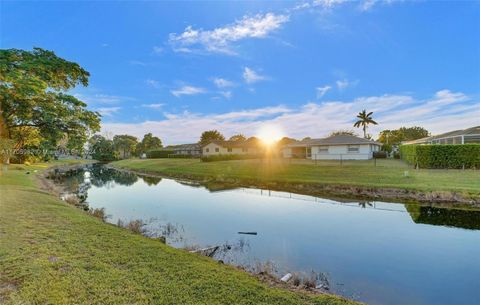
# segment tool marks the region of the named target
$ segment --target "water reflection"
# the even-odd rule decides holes
[[[70,176],[68,180],[88,194],[88,204],[93,208],[104,208],[111,217],[108,221],[116,224],[119,219],[125,222],[142,219],[152,236],[165,236],[169,244],[178,248],[219,246],[215,259],[253,269],[268,262],[282,275],[288,272],[302,272],[309,276],[311,271],[328,273],[331,291],[372,304],[474,304],[479,297],[478,275],[480,271],[480,226],[479,211],[388,203],[375,201],[335,200],[289,193],[249,188],[212,192],[199,185],[167,179],[154,180],[124,172],[94,166]],[[258,232],[258,235],[238,235],[239,231]],[[443,286],[448,278],[448,289],[438,288]]]
[[[480,211],[471,209],[438,208],[437,207],[413,205],[406,205],[406,208],[414,222],[417,223],[461,228],[473,230],[480,230]]]

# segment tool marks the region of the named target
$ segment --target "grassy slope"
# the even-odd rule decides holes
[[[469,194],[476,197],[480,196],[480,171],[466,170],[415,170],[399,160],[381,159],[377,160],[377,166],[373,166],[373,161],[346,161],[341,167],[338,161],[319,161],[317,165],[310,161],[296,160],[291,163],[287,161],[277,160],[268,161],[254,160],[225,161],[217,162],[203,162],[193,159],[156,159],[144,160],[132,159],[113,162],[114,166],[169,175],[189,175],[200,178],[237,178],[246,180],[309,183],[319,183],[323,184],[397,188],[424,191],[455,191]],[[409,170],[409,177],[404,177],[404,171]]]
[[[172,248],[161,243],[102,222],[38,189],[33,176],[26,174],[26,170],[20,170],[21,166],[11,165],[8,171],[1,174],[0,181],[0,303],[25,304],[304,304],[354,304],[349,301],[326,295],[314,296],[270,287],[248,274],[218,263],[210,259]],[[27,168],[40,170],[46,166],[36,165]]]

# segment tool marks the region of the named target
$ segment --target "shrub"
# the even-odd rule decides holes
[[[263,156],[261,155],[253,155],[247,154],[243,155],[233,154],[226,154],[222,155],[223,154],[219,155],[205,156],[201,157],[201,161],[206,162],[225,161],[236,160],[240,160],[253,159],[260,158]]]
[[[93,209],[91,207],[88,211],[89,214],[95,217],[100,219],[104,222],[107,220],[108,216],[105,212],[105,209],[103,208],[97,208]]]
[[[174,154],[174,151],[172,150],[166,150],[160,149],[162,150],[151,150],[146,152],[146,157],[150,159],[159,158],[168,158],[169,156]]]
[[[140,219],[134,220],[127,222],[120,219],[119,219],[117,223],[118,226],[126,229],[129,230],[134,233],[143,235],[147,233],[147,229],[145,227],[146,223],[145,223]]]
[[[402,159],[411,164],[417,165],[422,168],[476,168],[480,167],[480,144],[464,144],[462,145],[404,145],[400,146],[400,154]]]
[[[385,151],[376,151],[378,152],[373,152],[373,157],[376,158],[387,158],[387,152]]]

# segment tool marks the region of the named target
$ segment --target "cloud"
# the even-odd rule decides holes
[[[111,116],[115,113],[117,113],[120,109],[121,111],[121,107],[100,107],[102,108],[97,108],[96,111],[100,113],[103,116]]]
[[[220,91],[219,93],[224,97],[227,99],[230,99],[232,96],[233,95],[231,91]]]
[[[331,9],[337,6],[346,2],[348,1],[346,0],[315,0],[312,2],[312,6],[319,6],[326,9]]]
[[[132,65],[141,66],[147,66],[147,63],[140,61],[136,60],[132,60],[128,62]]]
[[[322,87],[318,87],[316,88],[317,94],[317,99],[319,99],[323,97],[331,88],[331,86],[327,85]]]
[[[154,103],[150,104],[142,104],[141,107],[145,108],[156,109],[160,109],[165,105],[162,103]]]
[[[146,82],[146,84],[154,88],[158,89],[162,87],[160,83],[160,82],[157,81],[152,79],[148,79],[144,82]]]
[[[243,74],[243,78],[245,81],[245,82],[249,84],[264,80],[268,79],[266,78],[268,77],[259,74],[250,68],[245,66]]]
[[[206,91],[204,88],[191,86],[185,85],[187,86],[184,86],[175,90],[171,90],[171,94],[177,97],[179,97],[183,95],[194,95],[206,93]]]
[[[110,104],[108,105],[121,103],[123,101],[129,101],[134,100],[134,99],[130,97],[114,95],[102,94],[91,94],[81,93],[77,93],[73,95],[73,96],[80,100],[85,102],[88,104]]]
[[[215,85],[219,88],[231,87],[234,86],[234,83],[228,80],[221,78],[214,78],[213,81]]]
[[[122,134],[127,130],[135,136],[141,136],[148,132],[162,134],[164,142],[171,143],[185,143],[198,141],[201,132],[205,130],[216,129],[229,136],[239,132],[248,135],[254,135],[266,124],[281,126],[288,136],[301,139],[306,136],[321,137],[328,135],[331,131],[341,129],[352,129],[356,114],[363,109],[374,112],[373,116],[379,125],[369,127],[369,132],[375,136],[383,129],[394,129],[404,126],[423,126],[434,134],[478,125],[478,119],[480,112],[479,101],[473,99],[460,92],[452,92],[448,90],[442,90],[437,92],[430,98],[424,100],[415,98],[410,95],[395,95],[389,94],[377,96],[361,97],[348,101],[327,101],[319,103],[307,103],[299,107],[291,108],[282,105],[215,114],[206,114],[185,112],[177,114],[164,113],[166,119],[155,121],[146,121],[138,124],[130,123],[108,123],[102,124],[102,130],[111,132],[115,134]]]
[[[186,27],[183,33],[179,34],[173,33],[169,34],[169,42],[175,52],[190,52],[194,50],[202,50],[208,52],[229,54],[233,55],[237,53],[232,49],[232,44],[241,40],[252,38],[264,38],[274,31],[281,27],[285,23],[290,19],[287,15],[277,15],[273,13],[268,13],[264,14],[259,14],[252,16],[245,16],[241,19],[236,21],[232,24],[211,30],[195,29],[191,26]]]
[[[158,54],[159,54],[163,53],[164,49],[163,47],[155,46],[153,48],[153,53]]]
[[[352,81],[346,80],[348,79],[344,79],[342,80],[337,80],[336,83],[338,90],[342,91],[349,87],[352,87],[357,85],[359,81],[358,80]]]
[[[371,10],[372,8],[378,4],[393,4],[393,3],[402,1],[404,0],[363,0],[365,1],[361,1],[359,7],[360,10],[365,12]]]

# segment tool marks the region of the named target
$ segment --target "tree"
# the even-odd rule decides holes
[[[337,131],[332,131],[329,135],[329,137],[340,135],[345,135],[358,136],[358,134],[353,130],[335,130]]]
[[[231,136],[229,139],[229,141],[242,142],[247,140],[247,138],[242,134],[238,134]]]
[[[379,136],[378,141],[388,145],[392,145],[399,144],[403,141],[409,141],[427,137],[430,135],[429,131],[422,127],[415,126],[413,127],[402,127],[396,130],[385,130],[380,132]]]
[[[89,146],[89,152],[93,159],[100,161],[111,161],[117,159],[117,154],[114,149],[113,141],[109,140],[104,137],[100,135],[95,135],[90,138],[88,142]]]
[[[279,147],[281,147],[295,142],[298,140],[291,138],[287,137],[283,137],[283,138],[278,141],[277,141],[276,145]]]
[[[93,112],[86,109],[86,104],[75,97],[66,92],[78,85],[88,86],[89,73],[76,63],[68,61],[56,56],[53,52],[34,47],[32,51],[13,49],[0,50],[0,138],[12,140],[21,137],[22,129],[29,127],[36,130],[40,139],[40,146],[44,148],[53,149],[59,140],[66,137],[68,141],[68,149],[81,149],[91,133],[98,131],[100,127],[100,116],[97,112]],[[22,148],[21,141],[14,144],[15,148]]]
[[[378,125],[378,123],[373,120],[372,117],[373,112],[369,112],[368,114],[364,108],[357,116],[358,120],[355,122],[353,126],[357,128],[360,128],[361,125],[363,130],[364,136],[364,138],[367,138],[367,131],[366,133],[369,124]]]
[[[118,153],[118,154],[122,159],[127,158],[129,158],[135,150],[138,141],[136,137],[129,135],[115,135],[113,139],[113,142],[114,148]]]
[[[208,142],[216,140],[220,141],[224,141],[225,139],[224,137],[219,131],[215,130],[212,130],[208,131],[204,131],[201,136],[199,143],[202,145],[208,144]]]
[[[148,133],[146,134],[145,134],[141,142],[138,143],[136,147],[136,153],[139,157],[140,156],[150,150],[162,148],[162,142],[159,138],[152,135],[152,133]]]

